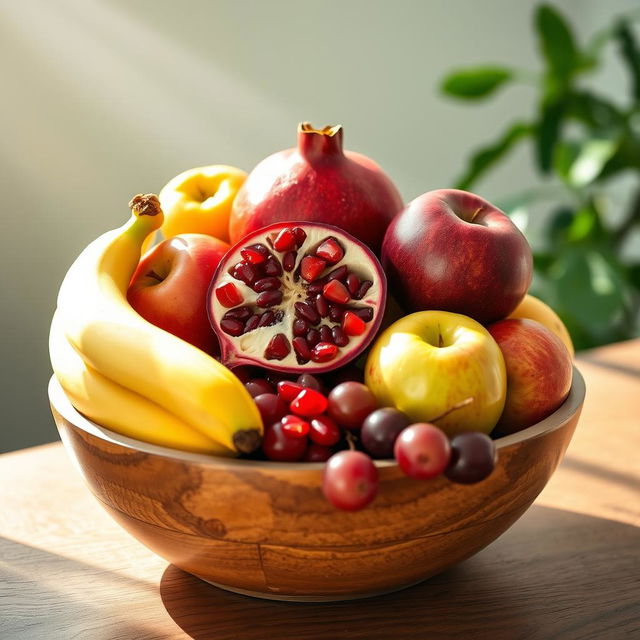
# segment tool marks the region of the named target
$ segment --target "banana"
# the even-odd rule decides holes
[[[67,272],[58,294],[57,312],[62,332],[75,350],[89,367],[115,383],[155,403],[202,434],[235,452],[250,452],[258,446],[263,428],[259,412],[251,397],[240,382],[228,369],[204,352],[144,320],[126,301],[126,292],[130,279],[138,263],[142,245],[147,236],[162,225],[163,216],[157,197],[151,194],[137,196],[131,201],[132,217],[124,226],[102,235],[85,248]]]
[[[225,456],[235,455],[233,451],[197,431],[163,408],[141,396],[111,381],[86,365],[84,361],[67,340],[62,331],[59,318],[54,314],[49,337],[49,348],[52,365],[57,379],[74,406],[87,417],[103,426],[128,437],[158,445],[188,451]]]

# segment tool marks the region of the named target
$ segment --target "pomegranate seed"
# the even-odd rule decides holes
[[[237,288],[231,281],[216,288],[216,297],[223,306],[228,308],[240,305],[244,300],[243,296]]]
[[[331,237],[323,242],[316,250],[316,255],[331,264],[335,264],[341,260],[344,256],[344,251],[335,238]]]
[[[360,286],[357,292],[354,296],[355,299],[362,299],[366,293],[373,284],[373,282],[369,281],[363,281]]]
[[[334,305],[329,305],[329,317],[332,321],[337,322],[341,322],[344,313],[344,309]]]
[[[289,354],[291,347],[287,338],[283,333],[279,333],[271,338],[265,350],[264,354],[267,359],[271,359],[282,360]]]
[[[220,326],[225,333],[234,337],[237,337],[243,334],[244,330],[244,324],[241,320],[234,318],[229,318],[225,319],[223,318],[220,323]]]
[[[266,276],[274,277],[278,277],[282,275],[283,271],[282,267],[277,259],[273,256],[269,256],[263,266],[263,270]]]
[[[292,331],[294,336],[305,336],[309,327],[307,323],[302,319],[298,318],[294,320],[293,325]]]
[[[338,346],[342,347],[346,346],[349,342],[349,338],[339,326],[334,326],[331,331],[332,331],[333,342]]]
[[[306,437],[310,430],[310,426],[308,422],[295,415],[286,415],[281,419],[282,431],[288,436],[294,438],[302,438]]]
[[[307,303],[301,302],[296,302],[294,306],[296,315],[309,322],[310,324],[315,325],[320,322],[320,317],[316,310],[312,306]]]
[[[298,357],[307,363],[311,358],[311,351],[307,342],[304,337],[298,336],[292,340],[293,347]]]
[[[338,347],[330,343],[320,342],[314,346],[311,353],[311,361],[318,363],[323,363],[332,360],[336,355],[338,351]]]
[[[298,383],[287,380],[283,380],[277,383],[277,391],[279,396],[288,403],[292,402],[303,389],[304,387]]]
[[[305,256],[302,260],[300,266],[300,275],[308,282],[313,282],[322,272],[326,268],[326,263],[323,259],[312,256]]]
[[[290,410],[294,413],[298,415],[307,417],[321,414],[328,408],[328,401],[326,397],[317,391],[307,388],[303,388],[290,404]]]
[[[257,277],[257,273],[255,267],[250,264],[246,262],[240,262],[234,266],[232,275],[233,277],[242,281],[246,284],[250,285],[255,281]]]
[[[324,286],[323,291],[324,297],[333,302],[341,304],[346,304],[350,299],[350,295],[344,284],[338,280],[331,280]]]
[[[274,323],[276,317],[273,311],[265,311],[260,318],[258,326],[261,327],[268,326]]]
[[[280,303],[283,298],[283,294],[281,290],[269,290],[261,293],[257,296],[256,300],[256,304],[260,307],[267,307],[275,305]]]
[[[242,307],[237,307],[226,312],[222,319],[232,318],[236,318],[241,320],[245,320],[249,318],[252,314],[251,307],[244,306]]]
[[[289,228],[285,228],[280,231],[276,237],[273,243],[274,249],[280,252],[288,251],[294,248],[296,243],[296,238],[293,229]]]
[[[324,388],[321,382],[314,375],[307,373],[303,373],[298,377],[297,382],[301,385],[306,388],[310,388],[323,393]]]
[[[266,247],[260,244],[256,244],[248,247],[243,248],[240,252],[244,260],[254,265],[260,264],[265,261],[268,255],[268,251]]]
[[[346,281],[347,287],[349,291],[352,296],[356,295],[359,289],[360,285],[360,280],[356,274],[350,273],[347,277]]]
[[[314,329],[310,329],[307,334],[306,337],[307,342],[311,348],[315,347],[320,341],[320,334],[318,330]]]
[[[348,270],[347,266],[342,266],[335,269],[329,273],[326,277],[327,281],[334,280],[338,280],[343,281],[348,274]]]
[[[309,438],[315,443],[326,446],[331,446],[335,444],[340,440],[341,434],[339,427],[333,419],[325,415],[319,415],[311,419],[310,424]]]
[[[358,336],[365,332],[366,326],[364,320],[351,311],[346,311],[342,321],[342,329],[347,336]]]
[[[303,228],[297,227],[293,229],[294,236],[295,234],[297,248],[298,248],[303,244],[307,237],[307,235]]]
[[[308,285],[307,290],[307,295],[314,296],[322,292],[323,287],[326,283],[326,278],[320,278]]]
[[[246,322],[244,328],[244,334],[257,328],[261,319],[259,315],[255,314],[250,317]]]
[[[372,307],[362,307],[358,308],[351,309],[352,312],[366,322],[370,322],[373,318],[374,313]]]
[[[284,271],[290,272],[294,269],[297,255],[295,251],[289,251],[284,255],[282,263]]]
[[[318,294],[315,299],[315,305],[318,312],[321,317],[327,317],[329,310],[329,306],[326,300],[322,295]]]
[[[320,337],[321,342],[326,342],[333,343],[333,338],[332,333],[330,327],[326,325],[322,325],[319,329]]]
[[[279,279],[275,277],[265,277],[267,278],[262,278],[256,281],[253,286],[253,290],[257,292],[262,292],[268,290],[277,289],[280,287],[281,283]]]

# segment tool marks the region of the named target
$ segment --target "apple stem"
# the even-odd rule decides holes
[[[454,411],[460,409],[473,403],[475,398],[469,397],[455,404],[441,414],[434,418],[428,421],[431,423],[433,423],[445,417]]]

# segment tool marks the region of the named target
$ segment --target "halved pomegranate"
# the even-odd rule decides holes
[[[209,319],[221,343],[221,362],[230,367],[251,364],[275,371],[300,373],[306,371],[321,373],[343,366],[358,356],[376,335],[382,321],[386,299],[386,279],[380,263],[369,248],[349,234],[331,225],[305,222],[281,222],[255,231],[231,248],[219,265],[210,287],[208,298]]]

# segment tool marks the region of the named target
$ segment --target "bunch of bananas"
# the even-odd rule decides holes
[[[254,450],[261,440],[262,422],[256,406],[242,384],[227,368],[199,349],[147,322],[132,309],[126,298],[127,287],[139,260],[142,246],[146,238],[162,225],[163,215],[157,196],[150,194],[135,196],[130,204],[132,216],[125,225],[102,235],[85,248],[67,272],[60,290],[50,333],[50,356],[55,375],[75,407],[89,418],[108,428],[133,438],[184,450],[230,456]]]

